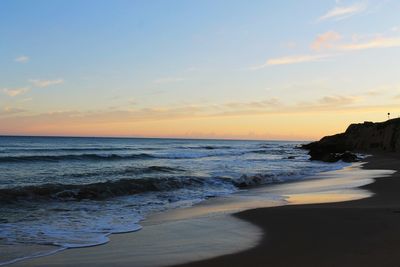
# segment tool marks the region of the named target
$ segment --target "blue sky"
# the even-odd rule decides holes
[[[2,0],[0,4],[0,134],[26,134],[207,137],[236,138],[301,139],[313,138],[343,129],[349,122],[363,120],[382,120],[387,110],[399,115],[400,75],[400,2],[395,0],[379,1],[134,1],[42,1]],[[309,130],[295,129],[296,122],[304,122]],[[282,118],[289,125],[282,125]]]

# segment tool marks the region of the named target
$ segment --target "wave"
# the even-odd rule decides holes
[[[97,171],[88,172],[70,173],[63,174],[63,178],[64,177],[68,178],[73,177],[77,178],[94,176],[100,175],[105,176],[110,175],[129,175],[133,174],[138,175],[144,174],[161,173],[169,173],[184,172],[185,170],[180,168],[176,168],[164,166],[150,166],[142,168],[138,167],[127,167],[121,170],[122,169],[116,170],[107,170],[101,169]]]
[[[122,179],[115,181],[111,181],[88,184],[75,185],[73,184],[46,184],[35,186],[29,186],[9,188],[0,189],[0,202],[6,202],[4,203],[15,202],[21,200],[82,200],[86,199],[95,200],[100,200],[115,197],[154,191],[169,191],[182,188],[196,187],[204,185],[207,183],[206,179],[195,177],[186,177],[182,178],[178,177],[168,177],[166,178],[150,178],[128,179]]]
[[[244,188],[252,186],[262,185],[263,184],[280,183],[283,181],[280,175],[274,174],[256,174],[254,175],[243,175],[238,179],[234,180],[233,183],[236,187],[240,188]],[[295,173],[287,173],[284,175],[288,176],[295,175]]]
[[[149,166],[151,167],[143,168],[139,169],[139,172],[142,173],[162,172],[167,173],[176,172],[180,172],[184,171],[183,169],[170,167],[162,166]]]
[[[150,147],[96,147],[79,147],[77,148],[10,148],[0,149],[0,153],[7,153],[24,152],[22,153],[31,152],[35,152],[33,153],[42,152],[75,152],[96,151],[125,151],[146,150],[162,150],[162,148]]]
[[[113,160],[136,159],[190,159],[225,156],[238,156],[250,153],[263,154],[284,154],[288,152],[282,149],[278,150],[261,149],[247,150],[240,149],[235,151],[229,150],[224,151],[222,150],[232,148],[228,146],[198,146],[194,147],[185,147],[185,149],[212,150],[219,150],[207,152],[203,151],[182,152],[158,153],[117,154],[115,153],[94,153],[72,154],[59,154],[25,155],[20,155],[0,156],[0,163],[25,162],[55,162],[73,160]],[[76,152],[82,151],[79,147],[78,148],[65,149],[65,151]],[[55,151],[50,149],[48,150],[43,150],[43,152],[51,152]],[[107,151],[107,149],[97,149],[100,151],[102,150]],[[81,149],[84,151],[89,151],[91,150]],[[30,152],[38,152],[34,150]],[[120,149],[123,150],[130,150],[128,149]],[[113,149],[110,149],[111,152]]]
[[[289,153],[288,150],[280,149],[256,149],[258,150],[253,150],[248,153],[252,153],[259,154],[278,155],[284,155]]]
[[[274,147],[270,144],[261,144],[257,146],[259,147],[257,148],[268,149],[272,148]]]
[[[238,156],[243,155],[249,153],[248,151],[234,151],[236,152],[228,151],[224,151],[220,152],[211,152],[207,153],[201,152],[178,153],[173,153],[163,154],[157,155],[157,158],[166,159],[196,159],[212,157],[231,156]]]
[[[263,154],[270,154],[270,150],[262,149],[258,150],[254,150],[250,151],[250,153]]]
[[[0,162],[6,163],[17,162],[56,162],[66,160],[110,160],[133,159],[148,159],[155,158],[155,156],[149,154],[143,153],[138,154],[119,155],[115,154],[81,154],[73,155],[75,154],[63,155],[52,155],[18,156],[6,156],[0,157]]]
[[[12,203],[20,200],[23,201],[57,200],[62,201],[82,200],[86,199],[93,200],[101,200],[114,197],[138,194],[148,192],[171,191],[184,188],[189,189],[215,187],[233,186],[238,188],[242,188],[264,184],[279,183],[285,180],[283,177],[294,176],[298,176],[302,173],[292,172],[286,172],[284,173],[247,175],[243,175],[235,179],[227,177],[218,177],[210,178],[187,176],[161,177],[163,178],[147,178],[125,179],[87,184],[46,184],[34,186],[24,186],[0,189],[0,203]],[[178,170],[174,168],[156,166],[152,166],[145,169],[148,171],[159,171],[170,172]]]
[[[187,153],[183,154],[181,153],[155,154],[140,153],[136,154],[75,154],[53,155],[34,155],[12,156],[0,156],[0,163],[25,162],[56,162],[72,160],[94,160],[117,160],[140,159],[193,159],[210,157],[230,155],[240,155],[245,154],[245,152],[231,153],[227,152],[221,153]]]
[[[2,149],[1,152],[66,152],[70,151],[71,152],[92,151],[119,151],[136,150],[136,148],[119,147],[117,148],[108,147],[104,148],[96,147],[84,147],[80,148],[18,148],[16,149],[12,148]]]
[[[175,148],[182,149],[203,149],[208,150],[225,149],[231,149],[234,147],[228,146],[215,146],[208,145],[204,146],[180,146]]]
[[[82,154],[74,154],[52,155],[34,155],[4,156],[0,156],[0,163],[25,162],[56,162],[68,160],[109,160],[144,159],[156,159],[154,158],[163,159],[191,159],[211,157],[219,156],[232,155],[239,155],[246,154],[246,152],[240,151],[233,153],[229,152],[209,153],[196,152],[188,153],[179,153],[153,154],[144,153],[132,154],[98,154],[94,153]]]

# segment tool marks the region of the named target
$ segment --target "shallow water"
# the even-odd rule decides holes
[[[347,164],[329,164],[309,161],[306,151],[295,148],[301,143],[292,142],[154,139],[23,137],[0,137],[0,245],[16,247],[26,245],[38,245],[42,248],[55,245],[55,249],[96,245],[108,242],[110,233],[130,232],[141,229],[140,221],[150,215],[162,211],[190,206],[216,196],[226,196],[245,189],[249,186],[301,180],[318,172],[341,168]],[[0,263],[10,260],[9,253],[0,257]]]
[[[112,265],[131,266],[156,266],[160,267],[195,261],[238,252],[256,246],[263,236],[270,234],[261,231],[258,227],[230,215],[235,212],[254,208],[327,202],[345,201],[364,198],[373,194],[366,190],[359,189],[358,187],[372,182],[374,178],[389,176],[393,171],[359,169],[361,164],[355,164],[341,170],[321,173],[309,177],[305,180],[294,182],[252,188],[229,195],[207,200],[195,206],[154,214],[142,222],[144,227],[141,232],[118,235],[112,235],[110,242],[104,245],[95,247],[67,250],[58,254],[21,263],[16,266],[75,266],[83,264],[94,266],[108,266]]]

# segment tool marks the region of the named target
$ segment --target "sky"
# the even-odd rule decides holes
[[[327,135],[343,132],[350,123],[369,121],[385,121],[390,111],[392,118],[400,116],[400,0],[320,0],[253,1],[221,0],[203,1],[147,0],[84,0],[0,0],[0,135],[112,136],[289,140],[315,140]]]

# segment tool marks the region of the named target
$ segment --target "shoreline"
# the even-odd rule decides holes
[[[392,154],[378,154],[368,158],[362,168],[368,170],[374,169],[389,170],[395,170],[395,173],[387,177],[374,179],[374,182],[363,186],[359,189],[367,189],[375,194],[370,197],[352,201],[318,204],[290,205],[277,207],[248,210],[234,214],[234,216],[258,226],[263,230],[265,234],[261,242],[255,247],[239,253],[221,256],[211,259],[174,266],[179,267],[216,266],[328,266],[399,266],[400,258],[398,251],[400,244],[400,190],[399,156]]]
[[[260,210],[268,209],[279,204],[268,203],[268,199],[258,198],[254,199],[254,197],[276,190],[285,192],[297,183],[300,187],[293,191],[294,197],[305,189],[301,187],[305,185],[324,189],[324,182],[332,183],[335,176],[326,179],[320,175],[318,179],[309,179],[297,182],[283,184],[271,185],[257,189],[248,190],[254,195],[242,195],[236,200],[220,198],[219,200],[214,199],[187,209],[177,209],[166,216],[147,220],[146,226],[141,231],[129,234],[112,235],[110,243],[100,246],[88,248],[69,249],[49,256],[18,262],[11,266],[73,266],[80,262],[92,266],[112,264],[118,266],[129,266],[134,263],[138,266],[155,266],[157,259],[161,262],[160,266],[172,265],[184,262],[198,262],[183,264],[182,266],[191,265],[202,266],[220,258],[241,255],[245,252],[254,250],[265,243],[266,238],[269,239],[268,232],[262,224],[245,214]],[[345,180],[356,180],[356,185],[350,186],[354,192],[358,191],[359,183],[366,184],[372,181],[358,166],[354,167],[353,172],[339,173],[345,169],[324,173],[339,176],[339,190],[344,176],[355,176],[355,179],[347,177]],[[158,235],[170,242],[165,249],[165,243],[153,248],[154,244],[158,244]],[[354,198],[369,197],[365,190],[361,192]],[[178,251],[183,249],[181,244],[185,244],[184,251],[187,255],[182,256]],[[128,249],[136,250],[139,246],[142,251],[133,254]],[[215,211],[221,216],[214,216],[210,213],[210,209]],[[173,259],[168,253],[175,256],[179,255],[180,260]],[[277,207],[272,210],[300,204],[295,204]],[[341,201],[350,200],[345,193]],[[149,256],[154,259],[148,263]],[[246,210],[237,214],[237,210]],[[199,245],[203,250],[196,250]],[[137,257],[142,257],[142,263]],[[366,179],[359,180],[360,176]],[[175,232],[181,232],[177,236]],[[111,258],[115,257],[115,263]],[[74,259],[71,263],[68,259]],[[102,262],[101,257],[105,257]]]

